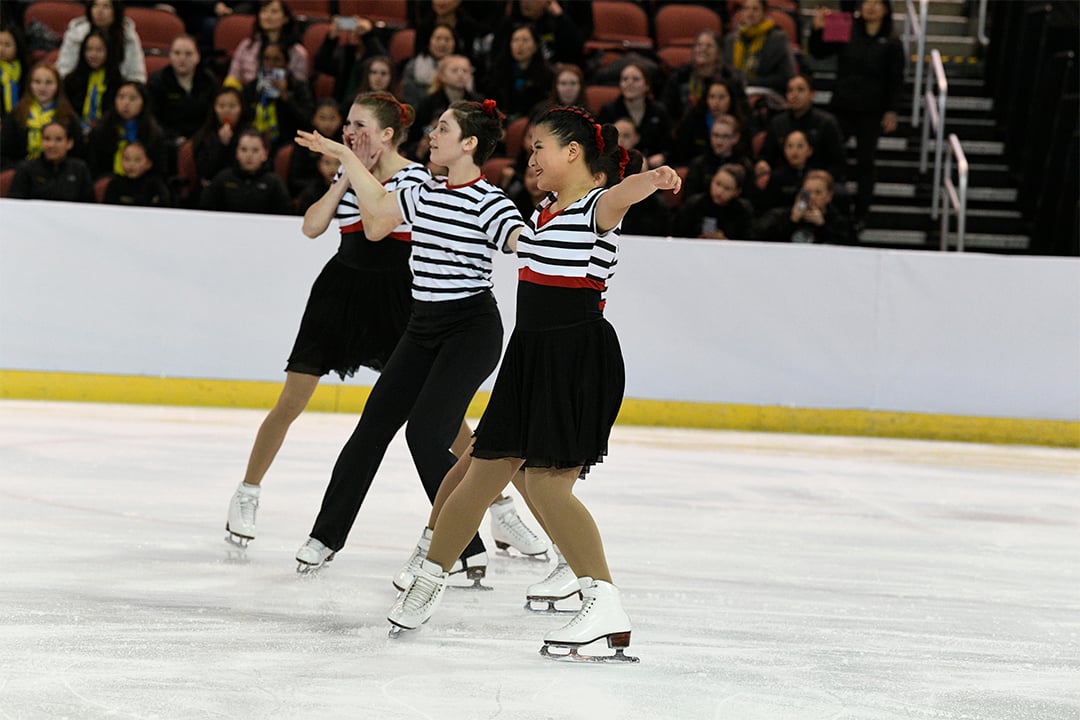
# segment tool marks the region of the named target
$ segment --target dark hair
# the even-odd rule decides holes
[[[76,131],[71,122],[64,119],[59,119],[55,118],[51,120],[42,128],[42,132],[50,126],[55,125],[61,127],[64,131],[66,136],[70,141],[74,141],[76,137],[74,134]]]
[[[248,118],[248,109],[240,90],[232,86],[222,86],[217,89],[213,96],[206,120],[193,136],[192,141],[195,146],[199,146],[209,135],[216,134],[220,126],[215,109],[216,102],[222,95],[231,95],[236,98],[240,106],[241,112],[236,124],[238,130]]]
[[[461,129],[461,140],[476,136],[477,144],[473,157],[474,162],[478,167],[488,160],[502,136],[504,115],[495,106],[494,101],[486,100],[482,103],[474,101],[462,100],[452,103],[449,107]],[[490,114],[484,107],[489,103],[491,110]]]
[[[255,13],[254,29],[252,38],[260,42],[261,47],[269,41],[265,33],[259,24],[258,16],[262,9],[273,3],[280,4],[286,19],[281,29],[279,41],[286,53],[288,59],[288,49],[300,41],[300,31],[296,19],[285,0],[261,0]]]
[[[562,104],[559,98],[558,87],[559,76],[565,72],[569,72],[573,74],[578,78],[580,87],[576,100],[575,105],[584,106],[586,98],[585,90],[587,82],[584,72],[578,65],[570,63],[559,63],[554,68],[551,92],[549,96],[549,101],[557,105]]]
[[[453,38],[454,44],[449,54],[454,54],[459,53],[461,43],[455,28],[447,22],[437,22],[431,27],[431,31],[424,46],[420,51],[421,54],[430,56],[429,49],[431,36],[433,36],[436,30],[440,28],[444,28],[448,30]]]
[[[800,79],[806,83],[811,92],[815,91],[814,81],[811,75],[806,73],[797,73],[788,78],[787,83],[789,83],[793,80]]]
[[[641,154],[633,151],[637,156],[636,168],[631,165],[636,161],[633,154],[627,156],[626,151],[618,145],[618,129],[612,124],[599,125],[588,112],[578,106],[558,106],[550,109],[536,119],[536,125],[545,127],[564,146],[576,141],[583,149],[585,161],[591,173],[605,172],[608,187],[615,184],[626,174],[632,174],[640,169]]]
[[[357,88],[360,93],[372,91],[370,84],[369,77],[372,66],[377,63],[383,63],[389,68],[390,74],[390,87],[393,88],[395,84],[394,81],[395,70],[394,63],[391,57],[386,55],[374,55],[363,60],[359,69],[357,81]]]
[[[720,172],[725,172],[732,176],[736,183],[737,188],[741,191],[744,187],[746,176],[746,170],[741,164],[735,163],[725,163],[719,167],[714,175]]]
[[[103,29],[107,42],[109,57],[115,57],[117,66],[122,66],[125,54],[125,47],[124,24],[125,12],[123,0],[112,0],[112,6],[114,18],[112,25],[108,29]],[[87,0],[85,17],[90,22],[91,28],[94,28],[92,17],[92,10],[95,0]]]
[[[408,137],[408,130],[414,122],[416,115],[414,108],[410,105],[399,101],[395,96],[387,92],[360,93],[355,99],[353,104],[369,108],[382,128],[390,128],[394,129],[393,143],[396,147]]]
[[[105,62],[103,68],[105,72],[105,94],[101,101],[102,115],[111,106],[116,92],[123,81],[119,63],[115,57],[108,38],[103,31],[97,28],[92,28],[80,45],[78,60],[76,66],[69,75],[64,78],[63,87],[77,114],[81,116],[83,103],[88,89],[89,76],[93,71],[85,60],[86,47],[91,38],[98,38],[105,44],[106,52]]]
[[[245,126],[239,133],[237,137],[237,145],[239,145],[239,141],[245,137],[253,137],[258,139],[262,145],[265,151],[269,154],[271,149],[271,145],[265,133],[261,132],[253,126]]]
[[[893,24],[893,10],[891,0],[880,0],[885,9],[886,13],[881,23],[881,27],[879,31],[879,37],[888,38],[893,36],[894,25]],[[861,24],[865,32],[865,21],[860,14],[856,18],[856,23]]]
[[[142,111],[137,117],[137,134],[139,139],[149,146],[154,146],[164,137],[160,126],[152,112],[150,99],[146,85],[141,82],[133,80],[124,80],[116,87],[117,93],[113,94],[114,104],[105,111],[99,124],[107,126],[119,127],[124,121],[120,118],[115,106],[115,98],[120,89],[130,86],[138,93],[143,103]]]

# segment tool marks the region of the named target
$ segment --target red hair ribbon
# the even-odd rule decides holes
[[[630,159],[629,153],[621,144],[619,147],[619,161],[618,165],[619,171],[619,178],[621,179],[625,177],[626,168]]]
[[[594,124],[596,143],[598,147],[599,153],[602,154],[605,152],[605,144],[602,133],[602,126],[598,124]]]
[[[495,100],[491,99],[484,99],[481,105],[483,111],[490,117],[495,117],[496,109],[497,104]]]
[[[400,109],[401,115],[401,122],[403,126],[408,125],[407,106],[399,101],[398,102],[395,97],[395,101]]]

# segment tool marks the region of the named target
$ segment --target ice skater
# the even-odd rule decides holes
[[[497,364],[502,343],[502,323],[491,289],[492,262],[495,251],[510,251],[525,223],[505,192],[485,180],[481,168],[502,135],[502,117],[492,100],[455,102],[441,115],[430,135],[431,162],[448,168],[448,175],[405,188],[387,190],[360,159],[385,152],[362,135],[357,142],[357,151],[315,133],[299,132],[297,141],[300,146],[338,158],[356,194],[361,215],[380,228],[406,223],[412,226],[412,313],[404,333],[371,392],[356,428],[339,455],[310,536],[298,552],[297,559],[317,567],[343,546],[390,441],[407,420],[406,439],[428,496],[434,503],[439,485],[457,460],[450,451],[470,399]],[[487,551],[475,529],[449,568],[477,583],[486,574]]]
[[[609,435],[622,401],[625,370],[615,329],[603,318],[604,295],[618,257],[619,224],[630,206],[660,189],[680,189],[679,175],[668,166],[629,176],[609,189],[596,187],[596,175],[613,167],[618,176],[627,170],[628,154],[618,146],[615,126],[600,126],[580,108],[557,107],[540,117],[534,130],[531,163],[541,188],[554,193],[535,211],[518,241],[519,275],[516,323],[486,410],[475,432],[471,463],[462,480],[449,493],[436,520],[430,550],[409,585],[390,609],[391,634],[420,626],[430,618],[441,600],[452,565],[479,525],[485,509],[522,466],[526,472],[525,489],[528,500],[577,579],[584,604],[568,624],[545,635],[541,655],[576,660],[634,660],[622,652],[630,644],[631,625],[608,567],[599,531],[589,511],[573,493],[575,482],[606,455]],[[579,648],[604,639],[616,654],[592,657],[578,653]]]
[[[310,238],[319,237],[336,217],[341,235],[340,246],[314,282],[286,370],[286,380],[277,402],[258,430],[243,480],[230,501],[226,528],[230,542],[243,548],[255,537],[257,512],[263,480],[275,458],[293,421],[307,406],[322,376],[334,371],[344,380],[362,366],[381,371],[404,331],[410,314],[412,275],[409,268],[411,229],[405,222],[393,228],[363,222],[356,197],[347,177],[340,170],[333,184],[304,215],[303,233]],[[361,136],[367,136],[370,147],[380,147],[382,152],[368,154],[372,174],[390,190],[422,184],[431,175],[424,166],[401,157],[397,150],[414,118],[414,111],[387,93],[360,94],[353,103],[342,136],[355,155]],[[497,540],[526,554],[543,554],[548,544],[521,522],[511,498],[501,498],[492,505],[492,531]],[[468,446],[471,430],[462,422],[451,450],[459,457]]]

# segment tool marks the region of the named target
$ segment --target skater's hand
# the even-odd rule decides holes
[[[316,130],[312,132],[298,131],[295,142],[300,146],[319,153],[332,156],[341,159],[345,154],[352,151],[344,145],[323,136]]]
[[[659,190],[672,190],[677,194],[681,188],[682,180],[678,173],[669,166],[665,165],[649,171],[647,174],[653,186]]]
[[[366,133],[360,133],[353,137],[353,141],[350,148],[355,156],[361,161],[368,170],[374,168],[382,154],[382,147],[373,148],[369,137]]]

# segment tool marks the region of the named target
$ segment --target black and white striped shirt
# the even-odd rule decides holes
[[[596,289],[600,292],[602,299],[617,262],[621,223],[603,234],[597,230],[596,212],[597,202],[606,190],[595,187],[581,198],[557,213],[551,214],[550,207],[556,199],[550,195],[541,202],[519,237],[517,254],[520,260],[519,280],[547,286]]]
[[[354,188],[350,187],[340,201],[335,214],[341,234],[356,232],[363,232],[363,222]],[[419,185],[432,178],[426,167],[418,163],[411,163],[398,171],[393,176],[383,183],[384,188],[389,192],[406,187]],[[402,222],[386,238],[408,242],[412,236],[407,222]],[[338,182],[344,173],[343,169],[339,169],[333,181]]]
[[[502,190],[482,177],[466,185],[448,186],[445,176],[430,179],[423,184],[402,189],[398,194],[398,202],[405,222],[412,225],[412,252],[410,264],[413,274],[412,296],[414,300],[433,302],[461,299],[491,289],[492,258],[497,249],[508,253],[507,240],[515,229],[524,227],[524,222],[517,208]]]

